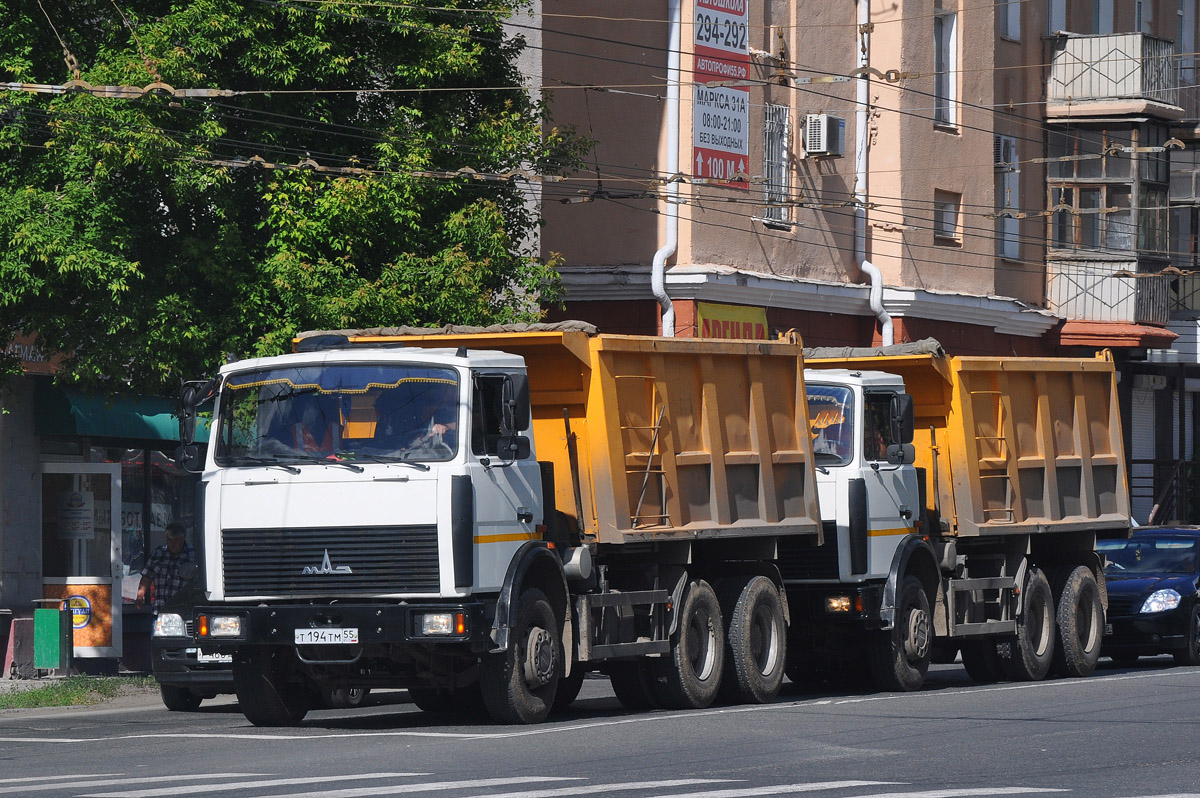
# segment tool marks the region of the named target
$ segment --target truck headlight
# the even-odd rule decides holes
[[[183,619],[180,615],[172,613],[160,613],[155,620],[152,635],[154,637],[183,637],[187,636],[186,627]]]
[[[825,600],[825,608],[827,613],[848,613],[851,609],[851,600],[849,596],[845,595],[838,595],[834,596],[827,596]]]
[[[219,637],[232,638],[241,637],[243,633],[243,619],[239,616],[208,616],[200,615],[198,619],[198,637]]]
[[[1174,609],[1179,606],[1181,598],[1180,594],[1176,591],[1171,589],[1163,589],[1155,592],[1148,597],[1140,609],[1140,613],[1152,613],[1161,612]]]
[[[429,636],[441,636],[464,635],[466,630],[464,612],[435,612],[433,613],[424,613],[419,616],[417,627],[420,635]]]

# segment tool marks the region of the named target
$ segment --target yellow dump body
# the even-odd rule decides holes
[[[571,516],[580,515],[585,536],[602,543],[792,534],[820,535],[820,519],[803,381],[803,349],[798,344],[601,335],[556,331],[444,333],[425,335],[387,335],[380,331],[349,334],[352,344],[404,342],[406,346],[497,350],[524,356],[528,371],[532,406],[532,429],[538,460],[553,462],[557,509]],[[579,481],[578,512],[574,486]]]
[[[901,375],[915,405],[917,466],[926,469],[928,506],[946,534],[963,536],[1064,531],[1077,528],[1122,535],[1129,527],[1129,495],[1118,408],[1115,370],[1111,359],[948,357],[924,354],[836,359],[809,359],[807,366],[882,371]]]

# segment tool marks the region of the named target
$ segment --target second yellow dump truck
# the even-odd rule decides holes
[[[795,681],[854,672],[854,664],[864,664],[881,688],[908,690],[920,687],[931,659],[951,660],[959,650],[966,669],[976,680],[1038,680],[1052,671],[1080,677],[1094,670],[1103,636],[1106,596],[1096,538],[1129,536],[1131,513],[1112,359],[947,357],[933,340],[875,350],[806,350],[806,389],[813,432],[824,540],[817,548],[781,541],[780,565],[793,613],[788,672]],[[897,402],[905,421],[895,425]]]
[[[708,706],[720,693],[733,701],[771,702],[787,670],[796,679],[819,676],[838,663],[865,661],[881,687],[919,688],[931,658],[959,647],[973,675],[1039,679],[1056,663],[1063,673],[1086,674],[1098,656],[1104,598],[1094,547],[1096,536],[1127,534],[1128,513],[1111,363],[1101,360],[986,361],[920,353],[805,358],[799,342],[740,342],[602,335],[578,323],[494,329],[383,329],[304,334],[291,355],[227,363],[214,381],[184,389],[183,439],[200,400],[215,397],[212,440],[202,470],[205,603],[191,617],[203,652],[231,655],[240,708],[256,725],[293,725],[329,689],[405,687],[420,708],[440,713],[480,705],[499,722],[533,723],[573,701],[588,670],[606,673],[620,702],[631,708]]]

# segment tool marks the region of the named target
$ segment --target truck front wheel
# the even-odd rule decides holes
[[[249,656],[236,658],[233,667],[234,686],[241,711],[253,725],[267,727],[294,726],[301,722],[311,707],[313,694],[302,685],[288,682],[282,676],[278,655],[267,651],[256,651]]]
[[[563,655],[558,624],[547,598],[541,590],[530,588],[521,593],[517,609],[515,626],[511,629],[508,651],[485,657],[480,680],[484,703],[490,716],[498,723],[527,724],[540,722],[547,717],[553,706],[557,685],[563,670]]]
[[[905,577],[895,613],[895,621],[892,629],[874,634],[869,653],[869,660],[872,678],[879,689],[895,691],[916,691],[922,686],[929,667],[933,628],[928,598],[921,581],[912,575]]]
[[[659,665],[665,684],[664,703],[672,709],[697,709],[707,707],[715,700],[721,685],[725,653],[723,621],[719,603],[711,586],[703,580],[695,580],[688,585],[680,605],[678,628],[673,638],[670,652],[661,658]]]
[[[745,581],[732,581],[721,587],[721,602],[727,632],[726,665],[721,691],[725,697],[749,703],[768,703],[777,697],[784,676],[787,631],[778,590],[772,581],[761,575]]]

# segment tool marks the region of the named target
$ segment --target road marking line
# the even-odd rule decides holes
[[[964,788],[924,791],[879,793],[867,795],[854,796],[854,798],[966,798],[970,796],[991,796],[1070,792],[1070,789],[1050,788],[1016,787],[997,787],[993,788]]]
[[[428,776],[428,773],[387,772],[383,773],[356,774],[272,779],[253,781],[244,781],[221,784],[204,784],[203,791],[207,794],[265,787],[284,786],[325,782],[342,782],[360,779],[366,780],[423,776]],[[195,793],[195,786],[163,788],[90,794],[87,798],[151,798],[155,796],[168,796]]]
[[[89,779],[85,781],[64,781],[69,775],[60,775],[57,782],[38,784],[25,784],[13,789],[22,794],[30,792],[91,787],[112,787],[118,784],[139,784],[159,782],[174,782],[204,780],[215,778],[240,778],[265,774],[241,773],[199,773],[199,774],[165,776],[141,777],[115,779],[109,778],[99,779],[89,774]],[[194,792],[196,786],[188,786],[183,790]],[[112,794],[124,796],[130,793],[122,792]]]
[[[65,777],[61,775],[55,775],[51,776],[10,778],[0,779],[0,785],[5,784],[10,784],[27,783],[41,781],[49,781],[60,780]],[[107,774],[101,773],[89,774],[90,778],[114,777],[123,775],[124,774],[114,773]]]
[[[573,781],[582,780],[576,777],[551,777],[531,776],[457,781],[404,784],[373,788],[364,788],[289,794],[289,798],[355,798],[359,796],[390,795],[409,793],[454,790],[482,787],[501,786],[517,784]]]
[[[688,786],[702,784],[716,784],[736,781],[731,779],[678,779],[668,780],[582,785],[561,788],[502,793],[490,793],[473,796],[466,796],[462,798],[553,798],[560,796],[588,795],[626,790],[638,790]]]
[[[755,796],[762,796],[803,793],[868,786],[878,786],[902,784],[901,782],[848,780],[840,781],[790,784],[684,793],[674,793],[662,794],[657,798],[751,798]]]

